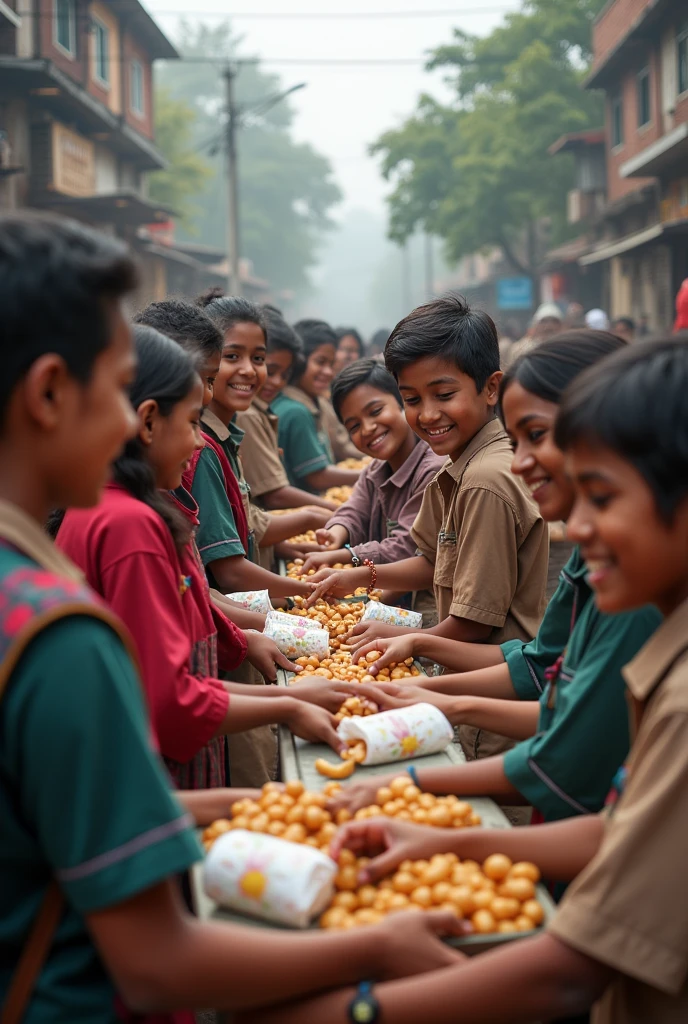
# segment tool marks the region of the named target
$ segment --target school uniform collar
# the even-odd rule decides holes
[[[282,393],[285,397],[293,400],[304,406],[315,416],[320,416],[321,410],[316,400],[297,387],[292,385],[287,385],[284,389]]]
[[[682,654],[688,651],[688,599],[674,611],[662,624],[633,660],[621,670],[632,697],[640,702],[646,702],[652,693]]]
[[[230,435],[229,429],[209,408],[205,408],[202,413],[201,420],[217,437],[222,442],[226,441]]]
[[[170,491],[168,493],[175,506],[194,527],[198,527],[199,523],[199,506],[192,494],[181,484],[176,490]]]
[[[259,411],[260,413],[265,414],[270,414],[271,412],[269,405],[265,402],[259,398],[255,398],[252,403],[252,407]]]
[[[0,539],[4,540],[29,557],[45,570],[82,584],[86,581],[84,575],[64,553],[56,547],[51,538],[37,522],[19,507],[9,502],[0,500]]]
[[[487,423],[475,434],[459,457],[453,462],[450,458],[440,472],[448,474],[454,481],[460,481],[468,464],[476,454],[496,441],[501,440],[508,442],[508,436],[505,432],[498,418],[496,417]]]
[[[380,460],[374,460],[368,471],[368,477],[379,487],[386,485],[394,486],[400,490],[407,487],[427,453],[428,447],[421,439],[417,438],[412,451],[408,457],[395,473],[390,474],[390,468],[388,463]]]

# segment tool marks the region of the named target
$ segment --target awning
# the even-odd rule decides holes
[[[670,168],[685,162],[688,158],[688,123],[684,123],[662,137],[654,143],[648,146],[639,154],[623,163],[619,169],[620,176],[624,178],[633,177],[657,177]]]
[[[624,253],[641,247],[655,240],[663,235],[665,227],[661,224],[656,224],[651,227],[602,246],[583,256],[578,261],[581,266],[586,266],[613,258]]]
[[[156,204],[132,192],[125,191],[112,194],[100,194],[83,197],[76,197],[54,194],[44,194],[34,199],[33,204],[95,223],[108,223],[138,227],[142,225],[168,220],[173,213],[169,208],[161,204]]]
[[[581,236],[550,250],[546,253],[541,269],[546,270],[552,270],[563,265],[569,265],[579,263],[582,256],[590,252],[591,242],[586,236]]]

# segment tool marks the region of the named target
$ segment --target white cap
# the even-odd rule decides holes
[[[545,319],[550,318],[556,319],[562,322],[562,312],[556,304],[551,302],[541,304],[536,311],[533,317],[533,323],[538,323]]]
[[[596,308],[588,311],[585,316],[585,323],[588,328],[596,330],[609,330],[610,323],[606,313],[602,309]]]

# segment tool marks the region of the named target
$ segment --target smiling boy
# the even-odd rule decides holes
[[[548,556],[548,530],[530,496],[510,471],[512,456],[510,441],[496,417],[500,373],[497,331],[491,318],[455,296],[445,296],[416,309],[393,329],[385,350],[385,364],[397,380],[409,426],[447,463],[425,492],[421,508],[411,532],[419,555],[394,564],[376,567],[377,585],[390,590],[434,588],[440,623],[431,629],[432,634],[458,640],[496,644],[512,639],[532,639],[544,612]],[[323,581],[315,592],[342,595],[370,582],[371,570],[365,567],[339,576],[324,570],[312,580]],[[488,741],[486,734],[462,726],[461,742],[468,757],[486,756],[505,746]],[[360,624],[353,632],[359,640],[402,634],[410,630],[377,622]]]

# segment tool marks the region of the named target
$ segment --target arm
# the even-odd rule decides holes
[[[409,685],[410,680],[399,690],[400,679],[390,684],[383,684],[380,688],[381,694],[377,701],[385,711],[425,702],[438,707],[452,725],[466,725],[489,730],[517,740],[526,740],[533,737],[537,729],[540,713],[540,706],[538,701],[519,701],[470,696],[448,696],[429,687]],[[417,677],[412,677],[416,683]]]
[[[517,697],[511,682],[506,664],[470,672],[427,677],[413,677],[413,685],[435,692],[461,697],[491,698],[512,703]]]
[[[261,547],[268,547],[308,531],[318,529],[323,526],[327,518],[327,512],[323,509],[321,513],[313,509],[303,509],[298,511],[281,516],[271,516],[270,521],[260,541]]]
[[[304,479],[306,480],[307,484],[315,490],[323,491],[334,486],[354,486],[359,476],[359,471],[339,469],[332,464],[322,469],[305,475]]]
[[[263,614],[249,611],[216,590],[211,588],[210,592],[211,600],[220,610],[224,615],[243,630],[254,629],[260,631],[264,630],[265,622],[265,615]]]
[[[267,589],[272,597],[309,596],[312,589],[309,583],[278,576],[251,562],[242,555],[238,555],[219,559],[209,562],[208,567],[219,587],[226,592]]]
[[[422,590],[432,586],[433,567],[423,556],[416,556],[395,564],[377,566],[377,586],[383,589],[400,591]],[[359,568],[345,571],[323,569],[311,578],[311,582],[318,584],[309,603],[314,603],[318,599],[327,595],[343,597],[360,587],[366,587],[370,584],[371,574],[369,567],[364,566]],[[403,632],[416,632],[410,629]]]
[[[527,1024],[532,1021],[574,1016],[583,1013],[598,999],[613,976],[613,972],[603,964],[580,953],[552,936],[546,935],[508,945],[467,960],[455,967],[431,973],[419,979],[397,981],[377,986],[374,993],[380,1003],[382,1019],[393,1024],[415,1024],[420,1020],[431,1020],[436,1024],[482,1024]],[[318,1020],[341,1024],[347,1020],[346,1010],[355,993],[349,989],[259,1012],[240,1015],[236,1024],[306,1024]]]
[[[465,618],[450,615],[436,626],[422,631],[423,633],[433,637],[439,637],[461,643],[477,645],[488,638],[493,629],[491,625]],[[370,644],[377,638],[385,638],[405,636],[417,632],[417,628],[396,626],[376,620],[360,621],[348,634],[348,642],[353,645],[353,652],[357,653],[359,648]],[[378,569],[378,584],[380,580],[380,573]]]
[[[237,801],[245,798],[258,799],[260,791],[250,789],[228,788],[218,788],[209,790],[177,791],[175,795],[187,812],[191,814],[197,827],[204,827],[221,818],[229,818],[231,814],[231,807]]]
[[[215,735],[229,735],[242,732],[263,725],[284,724],[297,736],[313,743],[325,743],[339,754],[346,746],[336,733],[334,719],[331,713],[306,701],[282,695],[282,688],[260,686],[261,694],[257,696],[245,696],[246,691],[253,688],[240,684],[233,684],[242,688],[242,693],[232,692],[227,713]]]
[[[288,485],[265,493],[259,496],[265,508],[270,511],[287,508],[297,508],[307,505],[315,505],[333,511],[337,508],[335,504],[325,499],[295,487]]]
[[[370,671],[374,675],[383,667],[392,663],[400,664],[410,657],[425,657],[457,673],[467,674],[483,668],[504,666],[505,660],[501,647],[497,645],[464,643],[437,636],[430,629],[408,634],[402,639],[392,638],[382,638],[364,645],[353,644],[352,657],[359,659],[374,650],[381,651],[382,655],[371,667]],[[499,696],[508,696],[502,693],[484,695]],[[437,677],[446,680],[451,676]],[[445,692],[467,692],[446,690]]]

